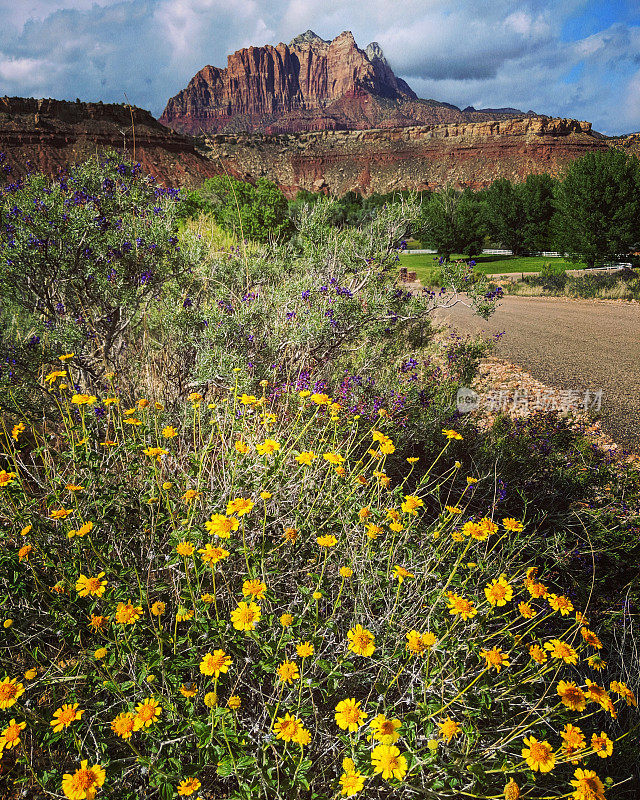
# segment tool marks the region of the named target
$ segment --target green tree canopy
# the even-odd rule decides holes
[[[453,253],[477,254],[482,248],[482,222],[481,209],[475,194],[469,190],[462,192],[457,191],[452,187],[447,187],[441,191],[433,193],[427,201],[423,202],[417,234],[424,244],[435,249],[447,258]]]
[[[484,210],[480,195],[470,189],[465,189],[460,197],[457,209],[457,223],[459,239],[459,252],[469,256],[481,254],[484,244],[484,221],[483,214]]]
[[[484,192],[485,220],[487,231],[491,239],[504,247],[512,250],[515,256],[524,251],[523,213],[522,198],[520,187],[511,183],[508,179],[502,178],[493,182],[489,188]]]
[[[255,185],[226,176],[217,176],[206,180],[198,193],[201,198],[205,209],[210,208],[219,224],[226,229],[233,232],[240,238],[261,242],[284,238],[289,235],[292,229],[288,211],[288,203],[285,196],[275,184],[263,178],[258,179]]]
[[[554,239],[552,223],[555,214],[554,193],[558,181],[548,174],[532,175],[527,176],[526,180],[519,188],[523,218],[522,219],[522,227],[523,247],[526,252],[533,253],[552,249],[554,245]]]
[[[640,162],[637,157],[612,149],[590,153],[573,162],[568,169],[564,180],[558,185],[555,200],[558,213],[558,235],[561,246],[572,255],[580,258],[591,267],[597,263],[626,256],[640,246]]]

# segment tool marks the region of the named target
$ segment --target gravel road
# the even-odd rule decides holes
[[[436,312],[438,321],[450,324],[460,333],[482,333],[489,337],[505,330],[496,347],[495,356],[520,366],[546,385],[566,390],[602,390],[601,423],[603,431],[622,447],[636,452],[640,452],[640,305],[633,303],[603,302],[536,297],[505,296],[491,319],[485,321],[460,304],[449,310]]]

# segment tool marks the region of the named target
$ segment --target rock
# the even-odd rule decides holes
[[[264,174],[292,197],[300,189],[319,191],[317,180],[322,179],[321,190],[333,195],[341,195],[352,189],[365,195],[401,189],[436,189],[448,184],[475,189],[485,187],[498,177],[506,177],[518,181],[533,173],[559,174],[571,161],[589,151],[607,148],[612,143],[592,135],[590,122],[544,117],[529,117],[521,119],[349,131],[322,131],[276,136],[255,134],[213,135],[205,138],[209,153],[214,160],[224,151],[226,168],[255,177]]]
[[[329,44],[330,42],[321,38],[312,30],[308,29],[306,32],[295,37],[289,44],[289,48],[294,48],[299,45],[315,43],[325,44]]]
[[[144,110],[123,105],[0,97],[0,152],[4,152],[15,177],[26,174],[28,160],[36,170],[51,174],[102,149],[113,148],[133,156],[135,131],[135,159],[162,184],[172,186],[200,184],[205,178],[224,173],[252,181],[263,175],[277,184],[291,197],[301,188],[339,195],[353,189],[365,195],[403,189],[435,189],[447,184],[476,189],[490,184],[498,176],[522,181],[530,173],[559,174],[569,162],[589,151],[611,147],[638,148],[640,136],[615,139],[594,135],[589,122],[543,117],[427,125],[350,130],[318,130],[270,135],[243,132],[210,134],[197,140],[166,128]],[[367,93],[332,103],[357,118],[354,109],[360,108],[365,116],[372,110]],[[338,45],[352,50],[353,40],[349,34]],[[327,50],[336,43],[325,43]]]
[[[5,153],[6,163],[11,167],[10,180],[24,175],[28,171],[27,161],[31,162],[33,168],[48,174],[53,174],[73,163],[95,154],[97,150],[111,148],[133,157],[135,129],[135,159],[163,185],[172,186],[197,183],[223,171],[220,165],[202,156],[195,148],[195,141],[189,137],[175,134],[159,123],[148,111],[123,105],[71,102],[48,99],[0,97],[0,152]]]
[[[463,111],[449,103],[419,99],[406,82],[396,77],[377,42],[371,42],[363,51],[358,47],[351,32],[345,31],[331,41],[325,40],[310,29],[284,44],[244,48],[228,56],[226,68],[206,66],[195,75],[186,88],[169,100],[160,121],[180,132],[198,135],[204,133],[250,131],[271,134],[327,130],[347,130],[465,122],[535,116],[533,112],[523,112],[513,108],[483,109],[468,108]]]
[[[180,132],[194,134],[224,131],[256,131],[275,133],[326,130],[364,129],[373,127],[459,121],[473,118],[448,104],[420,100],[407,84],[395,76],[379,45],[373,42],[363,51],[357,45],[351,32],[345,31],[329,42],[309,30],[285,45],[243,48],[228,56],[226,69],[207,65],[193,77],[188,86],[168,102],[160,121]]]
[[[495,357],[489,357],[482,360],[473,387],[481,397],[481,402],[477,410],[472,413],[480,429],[488,429],[494,424],[498,412],[505,413],[512,418],[523,418],[550,412],[555,413],[568,420],[568,426],[585,435],[599,450],[616,458],[618,463],[630,463],[637,469],[640,465],[640,457],[635,454],[616,453],[620,447],[601,430],[600,421],[591,419],[589,413],[578,406],[572,409],[567,408],[567,390],[550,387],[534,378],[520,367]],[[491,397],[496,398],[495,408],[491,409],[491,403],[486,400]],[[526,398],[528,402],[516,402],[517,397]]]

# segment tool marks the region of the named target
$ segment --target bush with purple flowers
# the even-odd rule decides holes
[[[367,387],[373,377],[377,394],[397,389],[397,371],[411,352],[424,350],[432,345],[434,331],[430,321],[434,308],[459,301],[452,291],[418,297],[396,286],[397,248],[415,218],[417,207],[413,202],[390,204],[380,209],[373,220],[359,228],[337,228],[331,223],[333,202],[327,201],[306,208],[298,217],[295,243],[272,245],[247,257],[243,251],[212,253],[207,269],[214,296],[194,307],[182,341],[197,352],[195,378],[200,387],[208,385],[222,387],[232,382],[234,369],[241,369],[241,384],[249,391],[258,380],[276,378],[292,382],[305,372],[334,389],[343,375],[364,376]],[[474,284],[467,288],[471,301],[480,312],[490,314],[497,298],[486,296],[484,285]]]
[[[150,177],[143,175],[139,164],[124,163],[116,155],[107,155],[99,161],[93,160],[72,168],[53,181],[38,173],[5,186],[0,193],[0,276],[5,300],[28,321],[35,333],[56,348],[75,351],[83,373],[97,377],[118,365],[127,343],[139,336],[146,311],[154,302],[188,282],[193,265],[192,251],[185,252],[173,229],[178,195],[175,190],[158,188]],[[4,369],[3,380],[11,379]]]

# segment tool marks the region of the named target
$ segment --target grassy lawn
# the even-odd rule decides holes
[[[561,258],[537,257],[533,256],[523,257],[484,254],[475,257],[476,265],[475,269],[487,274],[539,272],[543,264],[549,262],[564,266],[568,269],[579,269],[584,268],[584,264]],[[415,271],[423,284],[428,284],[434,271],[438,269],[437,262],[437,256],[432,254],[406,255],[400,254],[400,263],[411,271]],[[453,259],[467,257],[457,254],[452,256]]]

